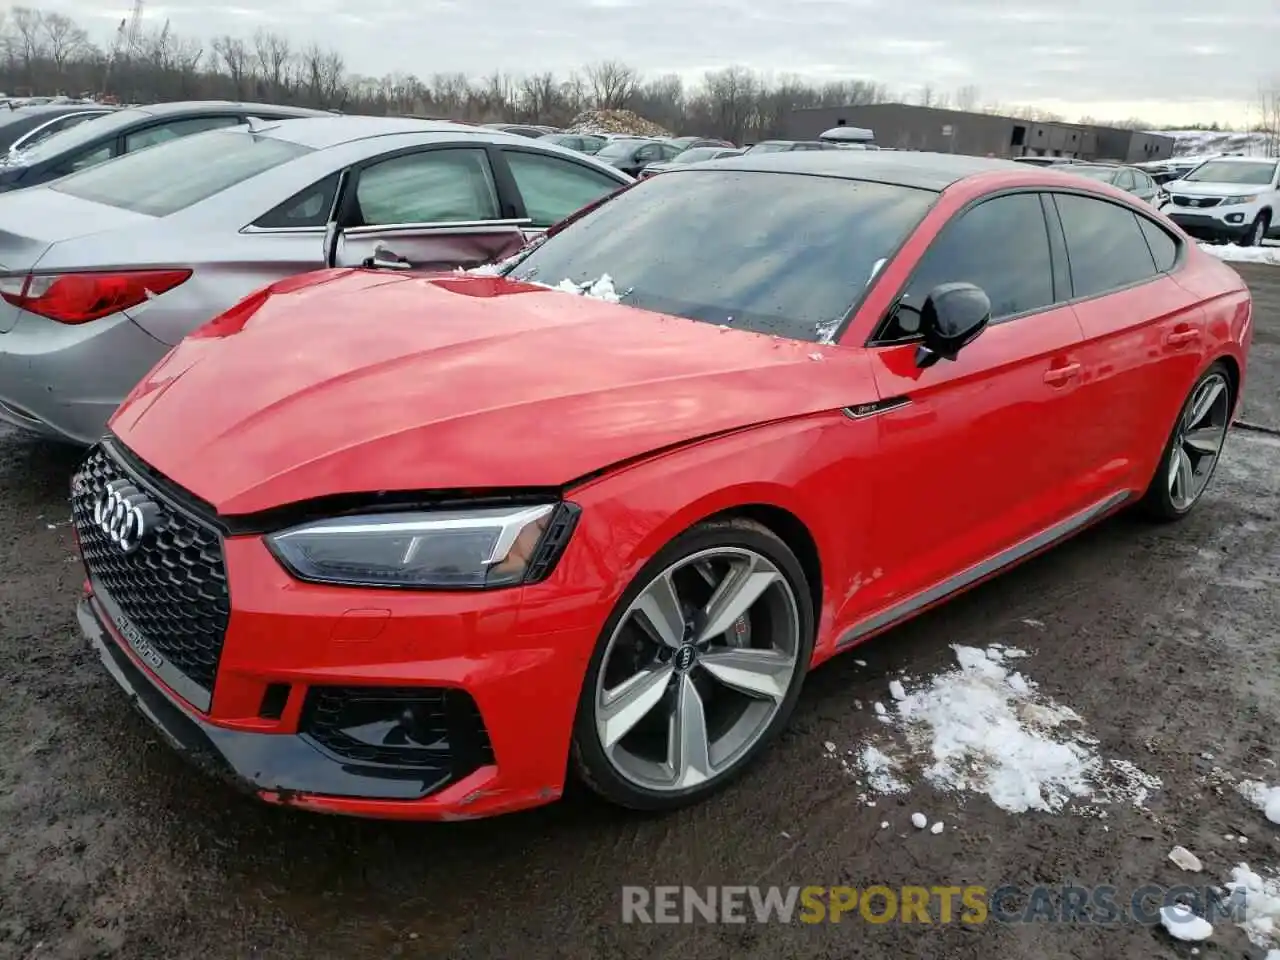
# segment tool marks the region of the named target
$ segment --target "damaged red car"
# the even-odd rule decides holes
[[[107,668],[176,747],[268,801],[360,816],[451,819],[497,814],[556,800],[571,776],[623,806],[662,810],[702,799],[747,768],[786,724],[812,667],[1132,504],[1164,522],[1185,517],[1205,495],[1243,391],[1252,304],[1242,281],[1151,208],[1104,184],[1000,161],[926,154],[835,151],[755,155],[691,165],[617,193],[486,277],[372,269],[331,270],[283,281],[256,294],[177,346],[131,394],[73,479],[73,516],[88,576],[79,621]]]

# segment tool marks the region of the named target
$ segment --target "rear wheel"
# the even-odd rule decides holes
[[[1182,408],[1154,477],[1142,501],[1145,512],[1154,519],[1165,521],[1178,520],[1190,513],[1207,488],[1219,461],[1229,426],[1233,402],[1231,384],[1224,365],[1219,361],[1210,367],[1195,384]]]
[[[602,632],[584,682],[575,727],[573,755],[578,774],[592,789],[614,803],[635,809],[662,810],[691,804],[725,785],[747,766],[786,722],[796,703],[813,647],[813,610],[804,572],[789,547],[770,530],[751,521],[738,519],[703,523],[678,537],[647,565],[624,594]]]
[[[1261,246],[1265,240],[1270,226],[1270,216],[1267,211],[1262,211],[1251,225],[1248,232],[1241,241],[1241,246]]]

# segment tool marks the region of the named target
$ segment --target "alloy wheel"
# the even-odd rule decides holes
[[[1167,479],[1170,501],[1178,512],[1185,512],[1193,506],[1206,488],[1224,444],[1230,417],[1230,390],[1225,376],[1214,372],[1197,386],[1175,433],[1167,466]]]
[[[792,585],[776,564],[758,552],[740,547],[717,547],[697,552],[673,563],[648,582],[619,619],[605,649],[594,695],[594,718],[597,738],[608,762],[623,779],[653,792],[672,793],[697,787],[731,770],[766,732],[798,676],[802,633],[800,613]]]

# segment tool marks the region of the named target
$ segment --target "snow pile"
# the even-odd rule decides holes
[[[1213,927],[1207,920],[1194,914],[1190,908],[1180,904],[1160,908],[1161,922],[1166,931],[1174,938],[1182,941],[1197,942],[1207,940],[1213,933]]]
[[[876,713],[888,732],[863,749],[854,764],[849,764],[873,793],[901,793],[909,790],[906,770],[914,769],[934,788],[944,792],[973,792],[987,795],[998,807],[1012,813],[1034,810],[1057,813],[1073,802],[1084,805],[1126,802],[1142,807],[1149,792],[1162,784],[1127,761],[1104,760],[1096,753],[1097,740],[1084,733],[1081,716],[1041,695],[1036,684],[1011,667],[1010,661],[1027,656],[1026,652],[994,643],[987,650],[953,644],[959,668],[934,677],[927,685],[909,691],[899,680],[890,683],[891,708],[876,703]]]
[[[604,274],[595,281],[588,281],[580,284],[568,279],[564,279],[557,284],[550,288],[568,294],[578,295],[613,303],[621,303],[621,297],[616,291],[611,275]]]
[[[1280,878],[1265,879],[1249,868],[1248,864],[1241,863],[1232,870],[1231,878],[1224,885],[1228,893],[1226,903],[1228,909],[1254,945],[1265,948],[1280,947]]]
[[[1280,786],[1268,787],[1263,782],[1250,780],[1238,784],[1238,791],[1243,797],[1260,810],[1271,823],[1280,825]]]
[[[1175,130],[1171,131],[1152,131],[1153,135],[1171,137],[1175,140],[1174,155],[1178,157],[1194,157],[1232,153],[1237,153],[1247,156],[1267,157],[1274,154],[1274,146],[1280,142],[1275,135],[1262,131],[1238,133],[1234,132],[1191,130]]]
[[[1234,244],[1223,244],[1219,245],[1200,243],[1198,247],[1206,253],[1228,262],[1255,263],[1280,265],[1280,247],[1269,246],[1253,247],[1244,247]]]
[[[643,137],[670,138],[672,134],[657,124],[650,121],[629,110],[588,110],[578,114],[565,132],[577,134],[619,134]]]

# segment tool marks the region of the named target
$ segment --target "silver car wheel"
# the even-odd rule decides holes
[[[1225,375],[1214,373],[1199,384],[1176,431],[1168,462],[1167,479],[1170,501],[1177,511],[1184,512],[1192,507],[1204,492],[1224,444],[1230,417],[1230,390]]]
[[[594,696],[594,726],[606,759],[619,775],[635,785],[657,792],[677,792],[705,784],[733,768],[768,729],[800,672],[801,619],[793,587],[774,563],[758,552],[741,547],[718,547],[694,553],[670,565],[644,586],[620,619],[605,648]]]

